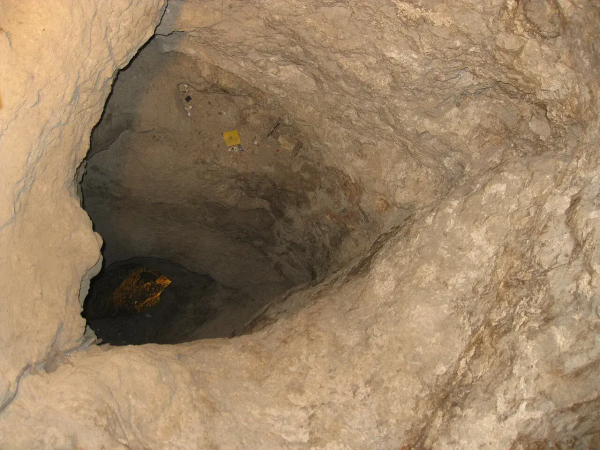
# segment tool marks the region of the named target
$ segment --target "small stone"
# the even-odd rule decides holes
[[[293,154],[296,154],[302,146],[302,143],[297,139],[289,135],[279,135],[278,141],[282,148],[287,151]]]

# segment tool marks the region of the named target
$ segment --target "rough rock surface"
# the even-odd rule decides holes
[[[600,339],[600,228],[599,87],[598,4],[591,1],[388,1],[374,8],[372,2],[288,1],[200,1],[172,2],[160,28],[163,50],[176,50],[227,70],[283,104],[300,129],[320,149],[325,164],[339,168],[365,186],[365,195],[413,211],[410,218],[381,237],[357,264],[348,265],[318,285],[293,293],[257,317],[251,335],[177,345],[110,348],[96,346],[52,359],[37,373],[32,366],[21,380],[18,396],[0,415],[0,448],[321,448],[325,449],[420,448],[600,448]],[[46,246],[72,235],[93,236],[71,193],[73,217],[66,216],[63,197],[85,145],[75,138],[89,132],[98,116],[85,111],[77,136],[70,123],[58,122],[47,165],[36,171],[36,152],[50,148],[38,139],[53,111],[68,112],[63,95],[47,99],[46,121],[15,121],[14,140],[30,138],[29,144],[10,145],[14,180],[2,180],[2,218],[18,213],[2,230],[2,281],[7,287],[2,319],[3,370],[8,383],[26,363],[49,354],[30,350],[54,342],[47,329],[60,321],[55,312],[78,303],[79,293],[68,287],[80,279],[98,254],[96,242],[80,244],[77,254],[50,253]],[[15,211],[16,183],[28,167],[40,181],[20,196],[24,206]],[[49,296],[44,308],[30,303],[38,278],[63,295]],[[15,45],[18,36],[25,40],[28,26],[0,24]],[[2,124],[18,110],[3,91]],[[149,35],[159,5],[155,5],[137,32]],[[100,93],[80,88],[81,102],[101,101]],[[98,75],[98,66],[82,67],[79,82]],[[82,8],[81,28],[92,22],[94,7]],[[21,233],[31,233],[39,245],[25,244]],[[2,133],[1,150],[8,155],[8,134]],[[64,324],[64,329],[82,329],[77,319]],[[60,68],[76,79],[76,64]],[[70,49],[79,41],[69,38],[62,45]],[[37,91],[43,82],[37,77],[30,81]],[[27,122],[36,133],[23,133]]]
[[[322,278],[358,253],[369,237],[376,235],[378,216],[370,220],[360,205],[361,187],[340,170],[323,165],[321,156],[300,132],[285,123],[285,111],[275,105],[241,79],[199,64],[182,53],[161,54],[154,40],[144,49],[127,70],[119,75],[102,120],[94,133],[82,185],[85,208],[105,242],[104,255],[106,264],[139,256],[157,257],[174,261],[196,272],[209,275],[223,285],[235,288],[244,288],[252,295],[283,292],[292,286]],[[232,130],[239,131],[244,151],[228,150],[222,134]],[[287,146],[288,140],[298,142],[298,148]]]
[[[81,318],[80,287],[85,295],[87,281],[95,272],[88,272],[100,259],[101,238],[92,232],[90,219],[81,208],[76,191],[75,173],[88,148],[91,127],[99,119],[116,70],[124,66],[151,35],[160,18],[162,1],[119,2],[82,2],[75,7],[68,1],[27,1],[23,2],[0,2],[0,181],[0,291],[3,295],[0,318],[0,410],[14,394],[19,373],[57,353],[77,347],[81,342],[86,322]]]

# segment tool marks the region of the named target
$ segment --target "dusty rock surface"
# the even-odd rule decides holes
[[[246,336],[173,345],[111,348],[96,345],[66,354],[54,342],[57,327],[76,344],[84,326],[75,315],[79,302],[78,283],[98,256],[98,245],[76,201],[72,180],[107,89],[84,81],[114,70],[127,57],[106,60],[103,66],[55,65],[30,81],[36,93],[55,69],[65,73],[64,83],[51,82],[49,90],[72,93],[80,82],[81,122],[47,120],[69,112],[70,95],[54,95],[23,106],[3,90],[1,150],[12,162],[2,183],[2,284],[7,295],[2,304],[2,368],[6,393],[24,366],[17,397],[0,414],[0,448],[283,448],[314,449],[600,448],[599,401],[600,313],[600,212],[599,103],[598,4],[590,1],[384,2],[376,9],[372,2],[286,1],[198,1],[172,2],[158,30],[161,51],[177,51],[233,74],[285,107],[295,126],[320,153],[324,165],[336,168],[364,187],[360,203],[411,211],[409,218],[392,226],[380,225],[381,236],[355,262],[345,263],[322,283],[282,296],[253,321]],[[22,24],[0,17],[2,51],[14,57],[14,90],[37,58],[32,49],[53,42],[29,40],[31,24],[53,22],[42,7],[38,20]],[[126,34],[116,42],[104,37],[97,44],[111,56],[110,45],[136,46],[151,34],[160,5],[137,3],[115,21],[130,17],[139,26],[106,27]],[[73,34],[113,16],[98,6],[85,6]],[[18,59],[5,35],[9,34],[13,49],[20,38],[28,59]],[[61,35],[61,48],[78,49],[81,41]],[[62,31],[71,12],[56,10]],[[33,183],[19,195],[16,180]],[[53,123],[56,136],[44,133]],[[64,240],[77,247],[59,247]]]
[[[104,253],[106,264],[141,256],[169,259],[201,274],[209,275],[224,286],[246,290],[249,297],[266,297],[284,292],[292,286],[322,278],[359,253],[377,233],[379,217],[370,218],[360,205],[361,187],[339,169],[325,166],[320,155],[309,141],[286,120],[284,112],[241,79],[196,62],[182,53],[161,54],[155,40],[144,49],[127,70],[119,75],[102,120],[95,131],[82,185],[85,208],[105,242]],[[240,134],[243,151],[230,150],[222,134],[234,130]]]

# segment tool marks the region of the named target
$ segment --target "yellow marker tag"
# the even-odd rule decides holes
[[[241,144],[241,140],[239,134],[237,130],[227,132],[223,133],[223,137],[225,141],[227,146],[229,147]]]

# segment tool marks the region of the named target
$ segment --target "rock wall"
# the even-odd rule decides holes
[[[85,296],[87,282],[100,258],[101,238],[93,233],[90,220],[80,206],[76,190],[75,171],[87,152],[91,128],[100,116],[117,69],[123,67],[152,33],[159,20],[162,2],[158,1],[96,3],[83,1],[76,6],[66,1],[50,2],[29,0],[22,2],[1,2],[0,7],[0,168],[0,289],[3,298],[0,319],[0,409],[14,396],[20,374],[58,352],[67,351],[80,345],[86,322],[81,318],[80,288]]]
[[[325,163],[340,166],[370,187],[365,194],[411,210],[411,218],[382,236],[357,264],[347,266],[324,282],[273,304],[251,325],[255,333],[229,340],[200,341],[176,346],[96,347],[55,358],[37,373],[28,368],[16,398],[0,417],[0,445],[4,448],[366,448],[599,448],[600,298],[598,287],[600,222],[598,135],[598,5],[590,1],[383,2],[375,9],[371,2],[188,1],[172,3],[160,27],[163,49],[181,51],[235,74],[265,93],[283,100],[304,133],[322,143]],[[35,263],[41,280],[51,280],[73,306],[79,293],[64,289],[80,279],[97,255],[97,243],[79,247],[91,255],[77,261],[35,251],[18,238],[28,231],[51,243],[78,225],[55,229],[31,219],[2,228],[2,248],[15,249],[2,277],[20,301],[3,302],[10,308],[27,308],[34,278],[21,265]],[[49,164],[35,174],[56,183],[35,185],[19,198],[29,200],[19,212],[68,219],[64,211],[41,195],[57,196],[72,179],[77,162],[71,123],[62,124]],[[29,322],[31,328],[3,327],[3,334],[41,329],[35,339],[50,346],[54,337],[43,334],[51,320],[38,323],[20,309],[2,315],[2,320]],[[29,359],[23,357],[30,345],[2,337],[15,354],[4,362],[9,383]],[[14,152],[27,168],[37,159],[26,159],[30,146]],[[152,30],[158,4],[145,16],[147,36]],[[60,157],[71,162],[71,173],[58,170]],[[98,115],[81,124],[81,134],[88,133]],[[99,94],[80,89],[81,102]],[[98,70],[91,65],[82,75],[95,76]],[[79,26],[93,23],[91,10]],[[17,109],[4,102],[1,114]],[[14,202],[9,184],[2,193]],[[62,105],[55,95],[49,105]],[[56,273],[70,274],[66,281]]]
[[[321,144],[325,163],[344,170],[356,181],[368,187],[364,204],[374,204],[381,200],[408,209],[435,202],[462,179],[492,168],[507,158],[562,152],[572,153],[583,130],[595,116],[595,101],[590,80],[597,55],[593,35],[599,30],[594,2],[551,2],[479,1],[383,1],[375,7],[368,1],[343,2],[313,1],[262,2],[174,0],[157,33],[164,50],[182,51],[237,75],[281,102],[312,141]]]

